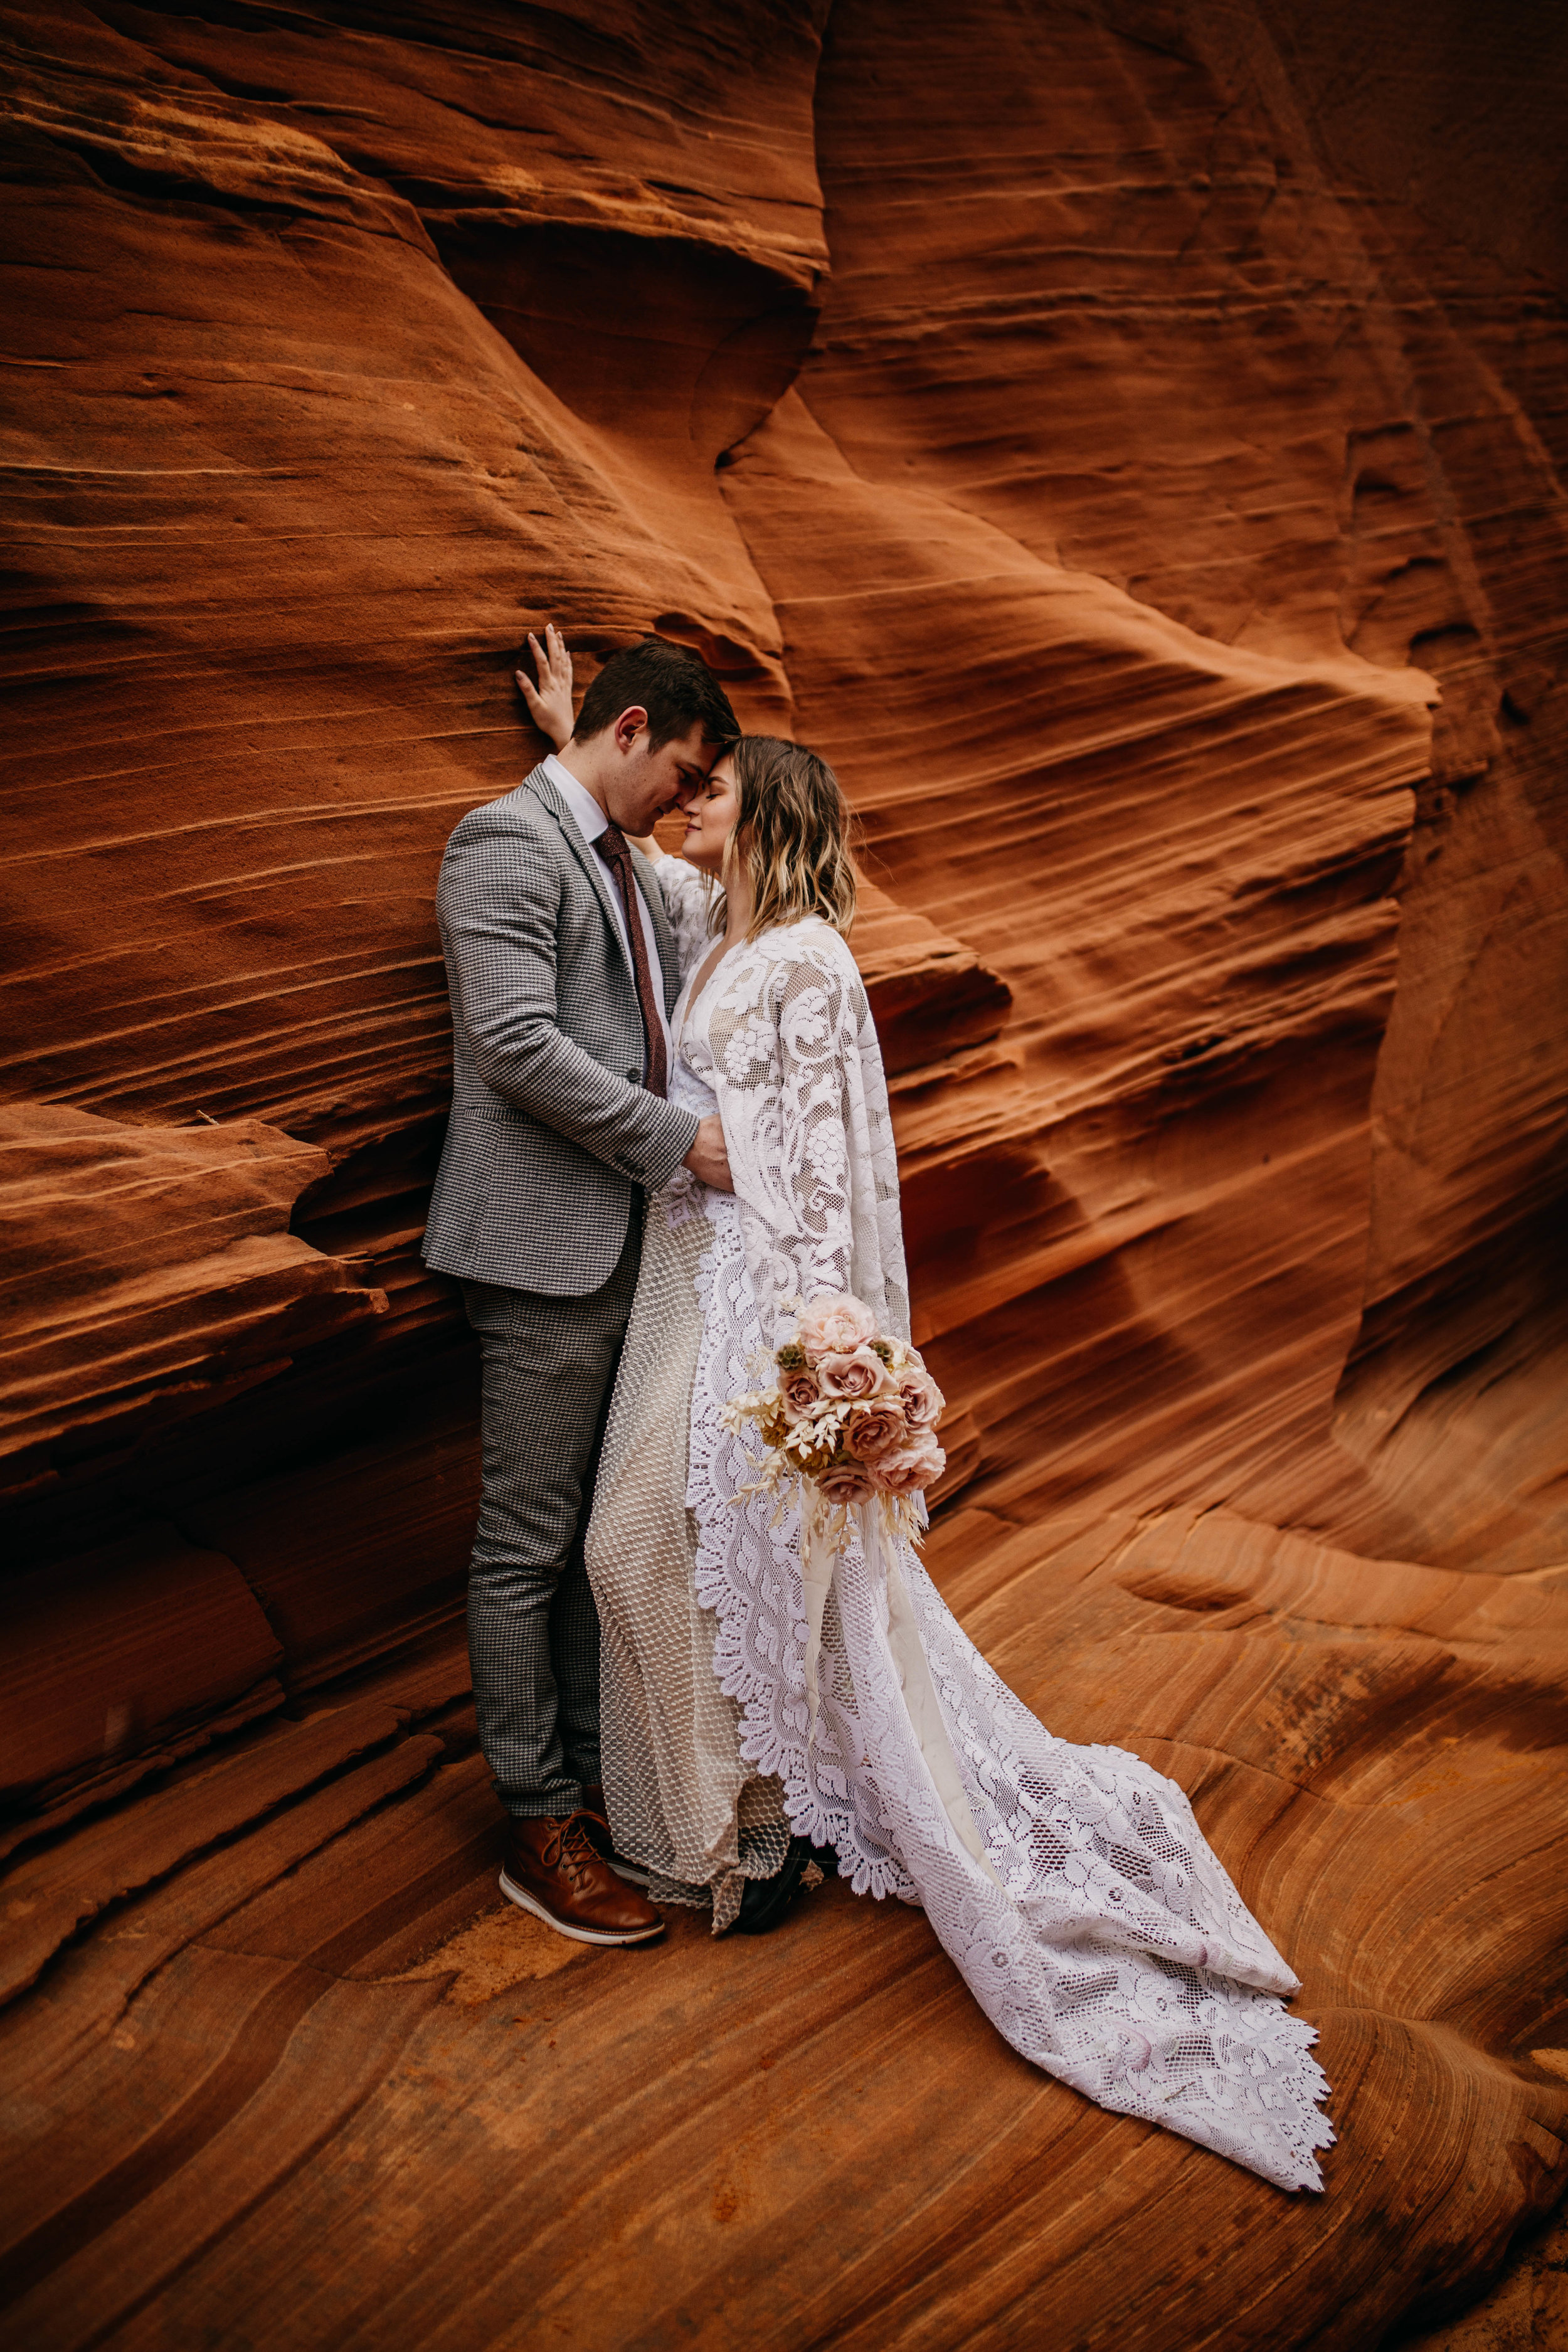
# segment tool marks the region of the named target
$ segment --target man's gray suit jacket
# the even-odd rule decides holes
[[[615,1270],[642,1192],[662,1186],[689,1151],[699,1119],[643,1088],[645,1042],[634,973],[614,912],[613,878],[541,765],[512,793],[468,814],[452,833],[442,864],[436,901],[450,992],[454,1035],[454,1099],[423,1249],[428,1265],[465,1279],[563,1297],[580,1297],[602,1286]],[[679,991],[675,945],[651,866],[635,852],[631,862],[658,936],[667,1012]]]

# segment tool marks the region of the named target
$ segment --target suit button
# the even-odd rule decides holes
[[[627,1079],[634,1084],[641,1081],[641,1072],[635,1068],[627,1069],[626,1076]]]

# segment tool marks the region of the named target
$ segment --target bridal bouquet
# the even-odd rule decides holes
[[[762,1489],[773,1492],[787,1482],[801,1482],[806,1517],[841,1543],[850,1506],[873,1503],[889,1533],[915,1537],[921,1523],[921,1496],[942,1475],[947,1458],[934,1433],[946,1402],[913,1346],[878,1335],[874,1316],[862,1302],[846,1294],[818,1294],[799,1314],[796,1338],[774,1351],[773,1385],[735,1398],[724,1408],[724,1423],[734,1432],[754,1424],[766,1450],[760,1466]]]
[[[724,1425],[738,1433],[753,1425],[765,1447],[757,1481],[734,1496],[737,1507],[747,1494],[775,1494],[775,1527],[794,1486],[800,1505],[800,1561],[805,1624],[803,1663],[809,1742],[815,1738],[819,1707],[818,1667],[826,1602],[837,1559],[848,1545],[852,1507],[868,1505],[861,1523],[868,1565],[880,1555],[887,1581],[889,1634],[911,1677],[928,1672],[897,1560],[896,1539],[917,1540],[923,1521],[922,1495],[942,1474],[946,1456],[934,1433],[946,1402],[913,1346],[878,1334],[875,1317],[860,1300],[845,1294],[818,1294],[799,1312],[796,1338],[773,1351],[772,1385],[731,1399],[723,1410]]]

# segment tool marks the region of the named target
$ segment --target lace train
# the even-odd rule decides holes
[[[1075,1748],[1052,1737],[997,1677],[951,1615],[912,1550],[855,1538],[838,1562],[821,1643],[817,1727],[809,1738],[805,1671],[805,1622],[795,1514],[742,1490],[753,1474],[742,1441],[721,1427],[721,1405],[750,1384],[764,1341],[733,1202],[708,1197],[711,1237],[696,1275],[704,1323],[693,1386],[687,1503],[697,1527],[696,1596],[719,1622],[712,1670],[740,1709],[741,1754],[761,1773],[779,1776],[792,1828],[833,1849],[855,1891],[918,1903],[991,2021],[1021,2054],[1105,2107],[1173,2128],[1290,2190],[1322,2186],[1316,2154],[1334,2137],[1319,2106],[1329,2086],[1310,2051],[1316,2031],[1282,2006],[1298,1981],[1245,1907],[1177,1786],[1135,1757],[1108,1747]],[[994,1878],[973,1858],[945,1810],[906,1700],[889,1633],[889,1602],[912,1613],[940,1701],[945,1732]]]

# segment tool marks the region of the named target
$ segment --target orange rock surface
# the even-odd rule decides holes
[[[1568,1591],[1568,1317],[1563,1278],[1568,944],[1568,263],[1559,205],[1566,37],[1547,13],[1181,0],[958,11],[921,0],[586,7],[45,0],[0,11],[8,74],[5,339],[11,645],[5,1218],[4,2073],[0,2295],[19,2347],[725,2344],[1363,2350],[1398,2326],[1550,2325],[1556,2257],[1538,2250],[1471,2323],[1451,2319],[1568,2179],[1568,1989],[1562,1962]],[[795,731],[834,760],[862,820],[868,887],[855,940],[888,1049],[920,1336],[954,1406],[932,1569],[997,1667],[1060,1735],[1129,1745],[1179,1778],[1248,1902],[1299,1970],[1335,2095],[1325,2198],[1289,2200],[1183,2141],[1094,2111],[997,2041],[917,1916],[821,1889],[770,1939],[714,1945],[695,1919],[636,1956],[574,1951],[498,1903],[498,1814],[473,1738],[459,1608],[477,1479],[474,1356],[451,1292],[417,1258],[449,1055],[431,890],[446,833],[535,755],[509,674],[546,617],[586,656],[652,626],[705,652],[749,723]]]

